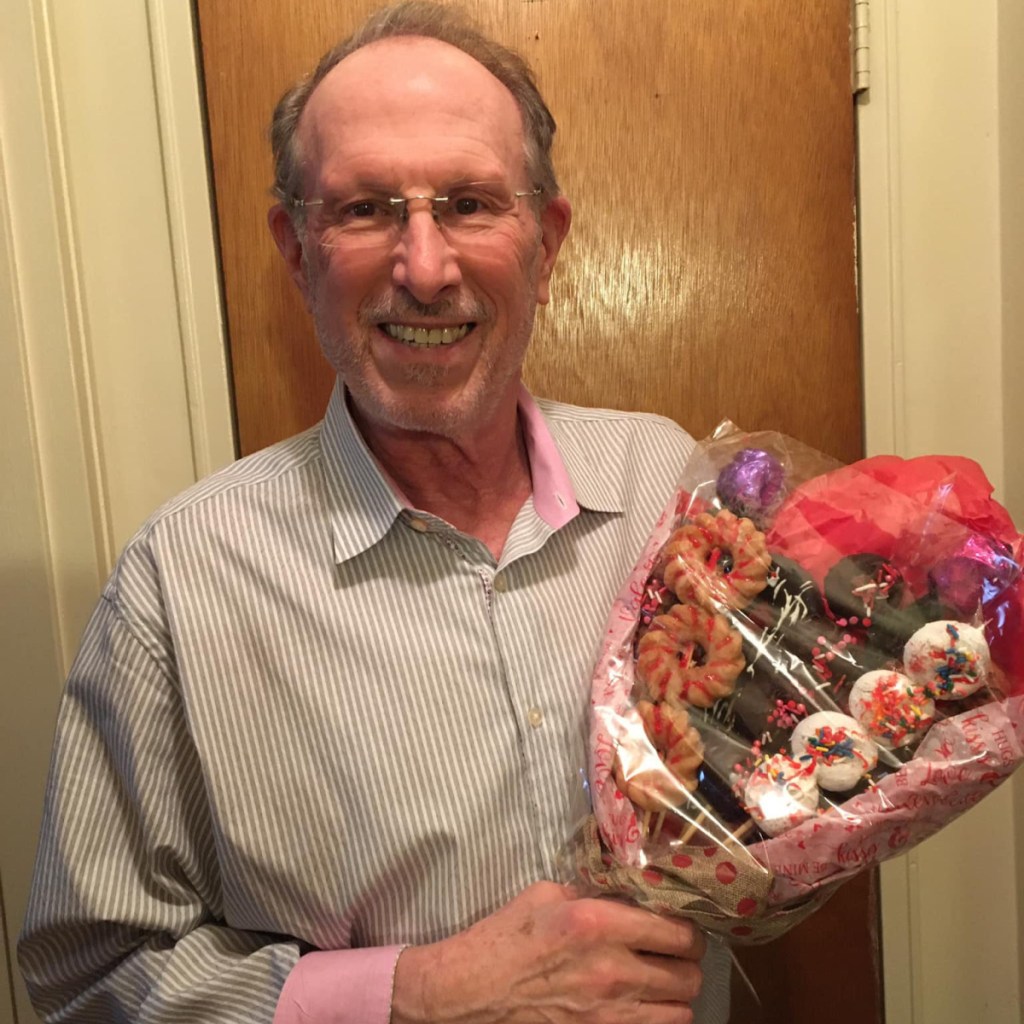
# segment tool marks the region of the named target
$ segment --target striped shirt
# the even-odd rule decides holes
[[[331,1015],[291,1020],[386,1021],[396,944],[429,942],[466,927],[539,878],[558,878],[557,854],[587,810],[584,779],[589,678],[609,608],[672,489],[692,441],[665,419],[520,399],[533,485],[497,563],[485,545],[396,497],[352,422],[339,387],[320,426],[216,473],[158,511],[124,551],[90,622],[62,701],[33,892],[18,953],[36,1005],[48,1021],[270,1022],[283,985],[305,952],[329,949],[331,960]],[[706,970],[704,1024],[725,1021],[727,967],[721,955]]]

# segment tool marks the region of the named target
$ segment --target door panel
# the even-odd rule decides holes
[[[605,0],[596,19],[592,0],[515,4],[478,0],[471,5],[482,25],[518,47],[532,62],[561,127],[555,146],[564,189],[575,205],[575,224],[558,267],[552,309],[542,312],[526,375],[536,392],[586,404],[653,409],[674,417],[700,437],[725,415],[748,428],[779,428],[848,460],[861,450],[861,390],[854,266],[854,141],[849,83],[848,4],[843,0],[747,0],[725,4],[713,0]],[[317,420],[331,383],[300,302],[279,264],[264,222],[271,166],[265,133],[270,110],[283,89],[374,4],[368,0],[304,0],[286,5],[200,0],[199,9],[241,444],[246,453]]]
[[[855,150],[850,78],[849,0],[538,0],[474,0],[462,3],[485,28],[529,58],[560,127],[554,150],[562,187],[574,204],[574,226],[556,269],[551,308],[541,311],[525,375],[535,393],[583,404],[646,409],[670,415],[699,438],[726,415],[743,427],[779,429],[848,461],[862,454],[861,379],[854,248]],[[309,426],[321,416],[333,379],[265,227],[272,171],[265,126],[279,94],[376,4],[373,0],[304,0],[254,4],[246,0],[197,0],[239,431],[243,453]],[[821,913],[781,941],[739,955],[765,1008],[761,1011],[738,982],[735,1022],[817,1022],[825,1006],[836,1023],[880,1021],[880,992],[874,953],[875,901],[869,878],[849,884]]]

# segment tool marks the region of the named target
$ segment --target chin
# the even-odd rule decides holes
[[[425,362],[400,366],[380,365],[373,359],[369,346],[358,352],[341,345],[323,344],[323,351],[345,383],[362,428],[377,426],[388,429],[435,435],[457,441],[486,433],[501,409],[518,397],[519,379],[518,363],[511,352],[496,360],[486,351],[473,367],[460,369]],[[326,334],[321,330],[322,344]]]
[[[368,394],[366,390],[350,387],[355,403],[363,418],[371,423],[398,430],[442,436],[453,440],[486,429],[489,417],[488,412],[494,410],[496,403],[483,400],[483,396],[461,392],[446,399],[441,395],[420,392],[414,395],[386,389],[372,389]]]

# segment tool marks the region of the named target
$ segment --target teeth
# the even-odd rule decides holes
[[[382,325],[384,329],[391,337],[413,345],[417,347],[430,347],[448,345],[463,338],[469,331],[471,325],[467,324],[456,327],[437,328],[431,329],[407,326],[399,324],[388,323]]]

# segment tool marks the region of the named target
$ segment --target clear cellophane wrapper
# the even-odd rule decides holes
[[[913,847],[982,799],[1024,760],[1024,543],[976,462],[957,457],[875,458],[844,466],[776,432],[746,434],[727,422],[698,447],[612,610],[593,681],[589,778],[593,811],[568,850],[574,876],[588,890],[630,899],[659,912],[683,916],[738,944],[772,940],[815,910],[843,881]]]

